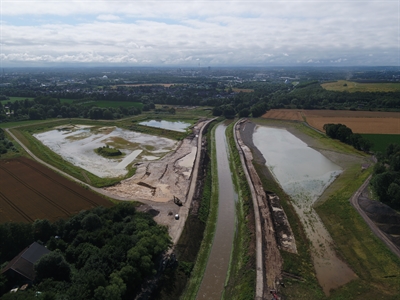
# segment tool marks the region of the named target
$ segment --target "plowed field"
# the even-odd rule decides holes
[[[303,121],[303,116],[309,125],[323,132],[323,125],[329,123],[341,123],[352,129],[353,133],[374,134],[400,134],[400,112],[382,112],[360,111],[319,110],[298,110],[279,109],[275,110],[271,110],[264,114],[263,118],[286,120]]]
[[[36,219],[48,219],[51,221],[61,218],[65,218],[82,210],[89,209],[98,206],[111,207],[112,203],[101,197],[68,180],[56,173],[34,161],[24,158],[0,161],[0,222],[32,222]]]
[[[302,115],[300,110],[276,109],[272,109],[262,116],[263,118],[276,119],[286,120],[299,121],[303,121]]]

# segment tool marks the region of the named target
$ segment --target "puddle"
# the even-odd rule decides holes
[[[333,241],[316,212],[312,207],[314,203],[323,192],[336,178],[343,170],[317,151],[309,147],[302,141],[285,129],[260,126],[257,126],[253,134],[253,139],[254,145],[258,148],[265,158],[267,166],[273,174],[287,194],[291,196],[295,209],[301,220],[305,229],[306,233],[312,244],[313,252],[313,260],[318,280],[323,289],[325,294],[329,294],[329,290],[340,286],[356,278],[354,272],[343,262],[337,257],[332,247]]]
[[[168,152],[176,148],[177,142],[169,139],[131,131],[122,129],[117,127],[105,127],[83,126],[75,125],[77,126],[66,126],[34,135],[34,136],[45,145],[71,163],[88,171],[100,177],[117,177],[126,175],[128,171],[124,168],[136,160],[140,160],[142,151],[146,153],[145,160],[152,160],[158,159]],[[126,155],[120,158],[106,158],[96,154],[94,150],[105,145],[117,148]]]
[[[162,120],[149,120],[151,121],[146,121],[138,123],[140,125],[165,129],[175,131],[182,132],[186,132],[186,130],[192,124],[179,121],[175,122],[168,121]]]

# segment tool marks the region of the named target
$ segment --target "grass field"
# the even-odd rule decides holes
[[[371,150],[375,152],[375,151],[384,152],[389,144],[393,143],[395,144],[399,144],[400,146],[400,135],[396,134],[362,134],[363,137],[369,140],[373,143],[373,146]]]
[[[400,83],[360,83],[344,80],[338,80],[340,81],[325,83],[321,84],[322,87],[327,90],[337,91],[344,92],[342,91],[355,92],[391,92],[400,91]]]

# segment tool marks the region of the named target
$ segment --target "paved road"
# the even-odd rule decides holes
[[[366,214],[361,208],[359,205],[358,200],[361,194],[365,188],[366,188],[370,181],[372,175],[371,174],[363,184],[352,197],[350,201],[353,206],[363,218],[368,225],[371,229],[374,234],[385,243],[392,252],[400,258],[400,249],[387,237],[385,233],[380,230],[375,224]]]

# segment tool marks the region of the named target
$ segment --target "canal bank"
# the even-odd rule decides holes
[[[235,229],[235,204],[237,197],[232,180],[227,149],[227,142],[225,134],[226,125],[220,123],[215,131],[215,139],[218,173],[219,200],[218,209],[218,216],[214,238],[206,268],[196,299],[220,299],[223,291],[229,265]]]

